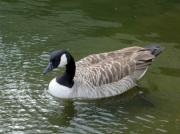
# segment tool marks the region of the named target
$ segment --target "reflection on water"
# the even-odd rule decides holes
[[[180,5],[179,1],[173,1],[165,2],[162,0],[156,0],[147,1],[143,0],[133,1],[129,1],[117,0],[113,1],[108,0],[86,1],[81,0],[75,1],[41,0],[31,0],[27,1],[21,0],[0,0],[0,98],[0,133],[40,133],[44,134],[55,133],[90,133],[101,134],[124,133],[136,134],[143,133],[169,133],[178,134],[180,130],[180,108],[177,106],[180,104],[179,75],[180,72],[178,68],[180,66],[179,59],[179,46],[180,41],[178,36],[180,31],[179,26],[179,15]],[[139,83],[139,88],[135,88],[124,94],[115,97],[91,101],[67,100],[55,99],[46,93],[49,81],[63,70],[56,71],[45,77],[41,74],[48,61],[48,53],[53,50],[65,48],[69,49],[77,60],[89,54],[113,50],[129,46],[138,45],[142,46],[155,42],[159,43],[166,48],[164,52],[154,63],[146,75]]]
[[[72,101],[66,101],[68,102],[64,102],[64,106],[62,110],[63,111],[60,111],[55,114],[51,115],[48,119],[48,120],[51,124],[64,127],[68,127],[70,125],[71,121],[76,115],[76,111],[74,107],[74,102]]]
[[[160,68],[161,72],[162,73],[166,75],[176,77],[180,77],[180,69],[178,68],[170,68],[166,67],[162,67]]]

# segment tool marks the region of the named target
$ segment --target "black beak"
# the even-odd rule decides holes
[[[47,67],[43,72],[44,75],[48,74],[49,72],[53,70],[53,66],[52,63],[49,63]]]

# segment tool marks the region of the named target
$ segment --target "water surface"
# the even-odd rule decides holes
[[[180,61],[180,25],[180,1],[176,0],[166,1],[168,0],[138,0],[134,1],[128,0],[93,0],[89,1],[81,0],[74,1],[58,0],[0,0],[0,105],[0,133],[25,134],[29,133],[42,134],[76,133],[81,134],[91,133],[98,134],[112,134],[126,133],[133,134],[168,133],[179,134],[180,130]],[[49,52],[60,49],[68,49],[77,61],[78,60],[90,54],[114,50],[135,45],[144,46],[153,43],[157,43],[166,48],[164,52],[153,64],[144,78],[138,82],[142,88],[135,88],[122,95],[110,98],[92,101],[71,101],[56,99],[46,93],[49,81],[58,74],[62,74],[62,70],[53,72],[46,77],[42,75],[42,70],[47,66]]]

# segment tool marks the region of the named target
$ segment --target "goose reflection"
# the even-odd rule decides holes
[[[74,102],[69,100],[64,100],[66,101],[63,101],[64,106],[63,109],[59,108],[61,109],[56,109],[56,113],[53,112],[51,116],[48,119],[48,120],[52,125],[56,125],[62,127],[66,127],[70,125],[70,121],[75,117],[77,112],[75,108],[74,107]]]
[[[61,127],[69,127],[74,120],[76,118],[82,115],[82,113],[87,116],[87,118],[90,116],[96,116],[96,114],[103,113],[104,111],[108,113],[113,116],[117,114],[121,114],[121,116],[124,116],[128,114],[130,109],[137,109],[138,106],[140,110],[143,107],[153,108],[155,106],[150,98],[148,97],[149,91],[148,89],[140,87],[136,88],[135,88],[124,94],[113,97],[96,100],[58,100],[60,99],[56,100],[62,102],[58,104],[64,107],[60,107],[53,112],[48,118],[48,121],[53,125],[55,125]],[[92,117],[90,117],[94,119],[96,118]]]

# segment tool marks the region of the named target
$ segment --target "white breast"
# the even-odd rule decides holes
[[[51,79],[51,83],[50,81],[48,92],[53,96],[61,98],[70,98],[72,91],[72,89],[59,84],[59,82],[58,84],[55,77],[52,81]]]

